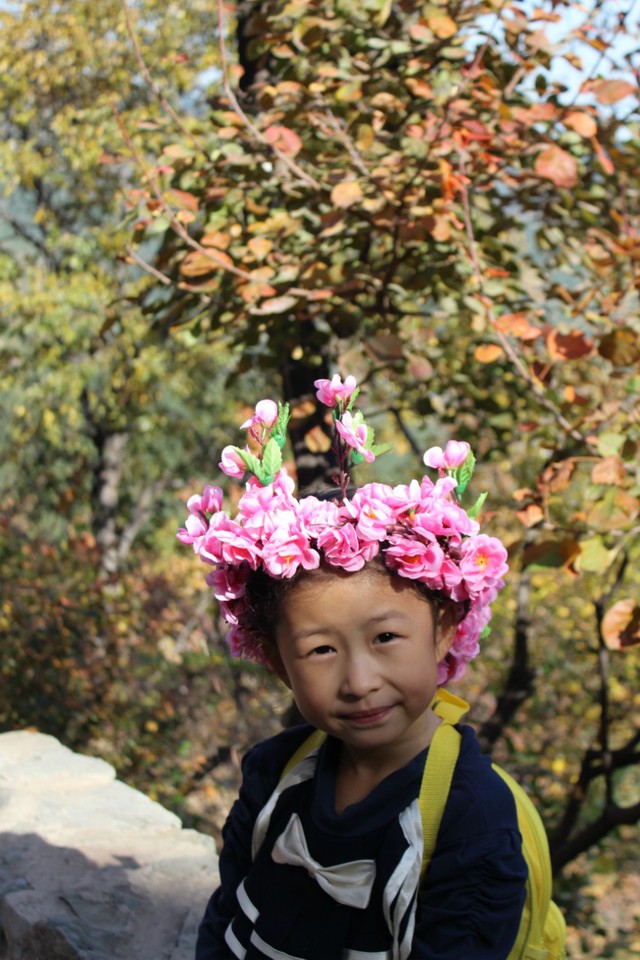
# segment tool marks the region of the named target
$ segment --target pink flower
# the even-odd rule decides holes
[[[244,476],[246,469],[245,465],[236,447],[229,445],[222,450],[219,466],[220,470],[230,477],[240,479]]]
[[[177,538],[181,543],[188,544],[193,544],[195,552],[199,552],[200,544],[208,529],[208,524],[203,517],[195,513],[190,513],[185,522],[185,527],[180,528],[177,534]]]
[[[343,413],[341,419],[336,420],[335,425],[338,432],[345,442],[363,456],[366,461],[370,463],[375,460],[375,455],[371,450],[367,450],[365,446],[367,437],[367,426],[363,423],[357,423],[352,416],[350,412]]]
[[[357,383],[353,376],[347,376],[343,384],[339,375],[335,374],[331,380],[325,379],[319,379],[314,382],[314,386],[318,388],[316,395],[320,402],[332,408],[341,401],[346,401],[355,390]]]
[[[376,555],[379,549],[379,545],[376,541],[360,542],[353,524],[347,523],[340,527],[328,528],[322,531],[317,540],[318,548],[322,550],[324,559],[331,565],[352,572],[362,569],[366,563]]]
[[[289,578],[293,576],[301,565],[305,569],[315,569],[319,566],[320,558],[319,554],[311,548],[305,534],[297,529],[277,527],[262,548],[262,561],[265,569],[269,575],[279,578]]]
[[[256,569],[260,561],[260,547],[255,538],[243,530],[241,526],[224,513],[218,513],[212,517],[207,534],[203,539],[199,551],[199,555],[203,560],[217,564],[228,564],[232,566],[238,566],[243,563],[247,563],[252,569]]]
[[[239,599],[243,597],[245,593],[245,586],[247,578],[246,568],[242,567],[230,567],[226,566],[212,571],[205,578],[206,582],[213,590],[214,595],[218,600],[226,602]]]
[[[433,589],[440,589],[442,585],[441,569],[444,561],[444,554],[441,547],[435,540],[422,542],[412,537],[393,536],[388,539],[390,544],[385,553],[385,561],[388,567],[406,578],[420,580]]]
[[[273,401],[269,399],[265,399],[258,402],[255,407],[254,415],[241,425],[241,429],[244,429],[259,426],[263,426],[268,429],[274,425],[278,417],[278,405]]]
[[[222,504],[223,492],[219,486],[213,487],[208,485],[204,487],[202,495],[195,495],[189,498],[187,505],[189,512],[193,514],[203,515],[207,513],[211,514],[220,510]]]
[[[417,534],[427,533],[437,537],[443,536],[450,538],[453,543],[460,543],[463,536],[470,536],[478,532],[478,524],[469,518],[465,511],[455,503],[445,499],[434,499],[423,502],[415,513],[413,526]]]
[[[478,597],[483,590],[495,585],[508,572],[507,552],[503,544],[498,539],[481,534],[474,538],[463,541],[461,549],[460,568],[464,583],[471,597]]]
[[[323,501],[311,495],[301,499],[297,504],[296,515],[301,529],[309,538],[315,538],[327,528],[337,527],[339,523],[339,511],[338,504],[332,500]]]
[[[425,452],[423,459],[425,464],[430,467],[436,469],[452,469],[462,465],[466,459],[470,450],[470,446],[467,442],[461,441],[450,440],[443,451],[441,447],[432,447]]]
[[[349,512],[356,521],[356,526],[358,534],[361,539],[382,541],[387,539],[389,527],[393,525],[395,519],[393,509],[389,502],[392,495],[392,489],[381,483],[367,484],[357,490],[352,499],[344,505],[345,512]]]

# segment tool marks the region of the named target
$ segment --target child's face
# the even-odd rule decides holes
[[[437,661],[446,654],[453,628],[445,628],[436,640],[433,611],[408,581],[369,568],[346,577],[322,571],[305,580],[285,595],[275,633],[280,663],[274,665],[291,688],[300,711],[308,722],[343,741],[354,756],[366,751],[394,751],[407,760],[416,755],[429,741],[435,721],[429,706],[437,687]]]

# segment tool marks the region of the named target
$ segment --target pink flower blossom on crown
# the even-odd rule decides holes
[[[262,426],[268,429],[274,425],[278,417],[278,404],[269,399],[265,399],[258,402],[255,407],[254,415],[241,424],[241,429]]]
[[[211,514],[220,510],[222,505],[223,493],[221,487],[206,485],[201,495],[193,495],[187,502],[187,507],[190,513],[203,515],[207,513]]]
[[[506,549],[500,541],[483,533],[472,539],[465,540],[461,546],[460,569],[464,584],[470,597],[478,597],[483,590],[500,580],[506,573],[508,569]]]
[[[350,522],[339,527],[329,527],[322,531],[317,539],[317,547],[322,550],[323,558],[331,565],[352,572],[359,570],[378,553],[379,543],[372,541],[363,543],[359,541],[355,528]]]
[[[247,567],[240,567],[224,566],[226,567],[212,570],[205,579],[207,583],[213,590],[214,596],[221,601],[228,601],[240,599],[244,596],[247,577]]]
[[[319,565],[320,559],[318,552],[310,547],[307,539],[302,530],[277,528],[264,545],[262,551],[262,562],[267,573],[276,578],[291,578],[297,571],[299,567],[308,570],[316,569]]]
[[[441,447],[433,447],[427,450],[423,457],[424,463],[428,466],[435,469],[453,469],[463,464],[467,458],[470,451],[470,446],[467,442],[461,441],[449,440],[443,451]]]
[[[184,544],[193,544],[195,552],[199,552],[199,547],[202,539],[208,530],[208,522],[202,517],[195,513],[190,513],[185,522],[185,526],[178,531],[177,535],[177,539]]]
[[[308,537],[313,538],[317,537],[327,528],[337,527],[340,523],[339,508],[337,503],[333,500],[322,501],[311,494],[297,502],[296,515],[300,528]]]
[[[390,503],[392,492],[391,488],[378,482],[365,485],[356,491],[349,504],[345,504],[345,509],[356,522],[356,528],[360,539],[382,541],[387,539],[389,529],[395,518],[393,507]]]
[[[226,564],[237,566],[245,563],[255,570],[260,563],[260,548],[255,539],[249,534],[236,522],[223,513],[217,513],[211,519],[208,531],[201,543],[199,554],[202,559],[215,565]]]
[[[476,521],[470,519],[464,510],[452,501],[443,499],[434,499],[423,501],[414,516],[413,523],[414,530],[417,535],[429,534],[434,536],[450,538],[450,543],[462,543],[462,536],[471,536],[477,532],[479,527]]]
[[[257,510],[269,509],[276,506],[282,506],[290,508],[294,507],[298,502],[294,495],[295,483],[288,475],[284,467],[280,469],[274,478],[272,483],[265,485],[261,484],[254,476],[249,478],[245,486],[245,492],[240,499],[238,505],[239,514],[244,517],[250,516]]]
[[[419,580],[432,589],[437,590],[441,589],[443,583],[441,572],[444,556],[443,550],[435,540],[423,542],[414,538],[400,535],[389,536],[389,546],[385,552],[385,561],[387,566],[402,576],[414,580]]]
[[[352,394],[357,386],[354,376],[347,376],[343,384],[340,375],[335,374],[331,380],[325,379],[319,379],[314,382],[314,386],[317,388],[316,395],[319,401],[325,405],[330,407],[334,407],[341,401],[346,401]]]
[[[373,451],[366,449],[367,434],[368,430],[364,423],[356,424],[350,412],[346,411],[342,415],[341,419],[336,420],[335,427],[342,438],[348,445],[357,450],[367,462],[372,462],[376,459]]]
[[[244,475],[246,471],[245,464],[234,446],[228,445],[221,451],[221,460],[219,464],[219,469],[229,477],[237,479],[241,479]]]

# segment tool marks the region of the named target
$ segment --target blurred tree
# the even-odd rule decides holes
[[[235,373],[256,367],[283,373],[283,389],[300,415],[297,455],[300,484],[306,487],[324,468],[320,457],[307,472],[302,458],[327,448],[313,400],[312,380],[332,364],[366,382],[370,403],[391,414],[391,425],[415,451],[449,425],[493,461],[506,498],[517,504],[520,527],[506,520],[514,565],[519,571],[512,670],[483,735],[490,746],[535,686],[529,646],[536,616],[529,604],[535,568],[561,569],[593,599],[592,661],[597,682],[582,701],[586,714],[595,695],[598,711],[575,787],[564,781],[565,815],[553,840],[557,867],[619,824],[638,821],[640,803],[621,800],[620,781],[640,757],[632,702],[612,708],[610,650],[616,649],[616,683],[629,680],[623,650],[639,643],[637,576],[627,558],[638,559],[640,492],[637,473],[639,443],[638,202],[637,28],[631,12],[598,3],[543,2],[533,10],[525,3],[364,0],[242,0],[231,36],[219,1],[220,86],[196,144],[179,129],[159,155],[135,138],[123,117],[123,142],[142,175],[134,196],[133,243],[155,236],[161,244],[150,269],[163,286],[167,303],[154,311],[157,329],[187,327],[197,338],[218,330],[243,351]],[[605,784],[601,803],[586,807],[587,788],[595,779]],[[558,755],[540,748],[541,773]],[[288,373],[292,364],[301,376],[293,389]],[[578,814],[588,809],[587,826],[578,827]]]

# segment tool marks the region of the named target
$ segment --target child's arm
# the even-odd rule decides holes
[[[499,830],[472,841],[467,840],[436,852],[432,861],[422,897],[410,960],[506,960],[517,935],[525,896],[526,868],[521,852],[519,834],[509,830]]]
[[[258,815],[278,783],[282,770],[299,745],[309,733],[309,727],[288,730],[250,750],[242,760],[242,782],[238,797],[230,812],[222,832],[223,844],[219,859],[220,884],[211,897],[199,929],[195,960],[234,960],[224,938],[225,932],[237,910],[236,890],[249,871],[252,863],[251,848],[253,828]]]
[[[262,747],[260,745],[247,753],[242,762],[243,777],[239,795],[232,808],[222,831],[223,845],[219,858],[220,884],[210,899],[199,929],[196,950],[196,960],[232,960],[232,955],[224,939],[225,932],[237,909],[236,890],[241,881],[247,874],[251,865],[251,839],[255,819],[271,793],[277,781],[265,771],[261,762]]]

